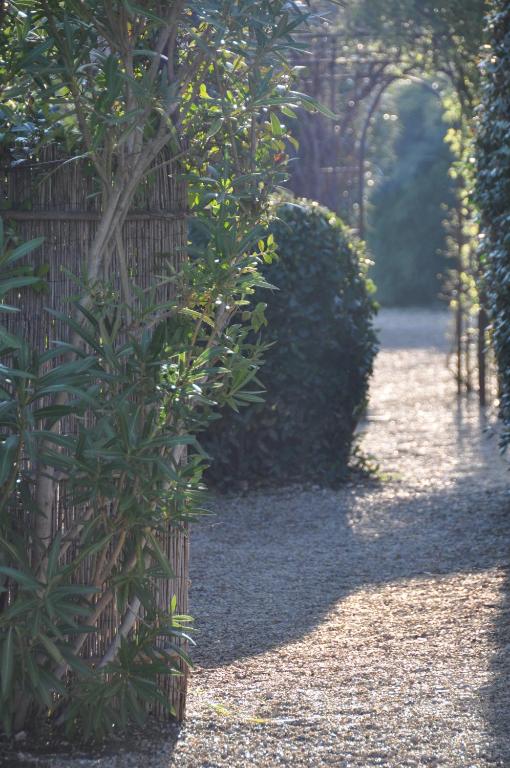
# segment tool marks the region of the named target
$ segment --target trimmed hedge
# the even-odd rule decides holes
[[[254,297],[254,304],[263,299],[268,305],[266,310],[267,326],[263,333],[263,341],[272,345],[265,354],[260,378],[267,392],[263,404],[250,405],[237,413],[232,411],[215,423],[202,442],[214,460],[207,476],[211,484],[223,486],[265,482],[276,483],[308,480],[331,484],[345,478],[357,421],[364,410],[377,340],[372,325],[375,308],[366,274],[367,264],[363,247],[336,215],[315,203],[303,201],[281,204],[270,230],[275,239],[278,258],[264,268],[265,279],[280,290],[268,295],[267,291]]]
[[[500,411],[504,426],[502,442],[505,447],[510,443],[510,8],[506,1],[498,0],[493,4],[494,12],[489,20],[490,49],[482,65],[482,101],[479,113],[477,167],[478,177],[476,195],[480,209],[483,238],[481,242],[480,253],[487,266],[486,289],[488,307],[492,318],[493,338],[500,376]]]

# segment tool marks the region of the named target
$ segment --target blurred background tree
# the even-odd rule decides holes
[[[388,91],[374,124],[367,166],[369,196],[367,240],[373,262],[372,275],[377,288],[377,299],[383,305],[429,305],[437,302],[448,266],[446,234],[443,224],[447,209],[455,203],[455,185],[448,172],[454,158],[445,141],[446,129],[441,104],[430,83],[401,82]]]
[[[432,301],[441,289],[455,315],[453,370],[459,393],[478,388],[481,405],[486,402],[487,352],[490,336],[481,279],[484,270],[476,251],[477,218],[472,199],[474,179],[474,123],[480,88],[479,54],[484,38],[484,20],[491,4],[486,0],[352,0],[322,17],[321,26],[305,36],[311,55],[301,57],[303,89],[320,99],[335,113],[335,120],[326,121],[323,116],[300,113],[296,135],[300,143],[292,163],[290,186],[295,195],[312,197],[340,215],[371,246],[376,264],[375,276],[381,285],[379,297],[384,303],[423,304]],[[375,153],[378,118],[397,83],[437,82],[440,107],[423,93],[417,98],[422,104],[422,124],[410,105],[397,105],[402,127],[399,137],[388,135],[383,155],[395,158],[384,171],[384,189],[372,177],[373,163],[385,164]],[[412,276],[418,262],[423,291],[412,291]],[[444,137],[451,153],[448,176],[440,169],[447,164],[448,149],[441,145]],[[436,280],[439,271],[446,272],[446,282]],[[446,236],[440,232],[439,221],[445,220]],[[441,254],[448,252],[448,270]],[[411,150],[413,135],[418,144]],[[441,124],[441,111],[447,126]]]

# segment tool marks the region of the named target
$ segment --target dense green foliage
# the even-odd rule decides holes
[[[312,481],[334,483],[345,477],[355,427],[365,405],[369,378],[376,346],[372,323],[374,308],[366,278],[366,261],[362,246],[335,215],[313,203],[302,201],[279,205],[277,219],[270,228],[279,256],[264,267],[264,275],[278,290],[267,299],[267,325],[262,334],[264,343],[269,344],[260,378],[267,391],[263,403],[248,406],[219,420],[204,442],[207,450],[215,459],[210,474],[212,480],[222,485],[243,481]]]
[[[372,275],[377,288],[376,299],[384,305],[424,305],[436,302],[448,269],[446,235],[443,223],[446,216],[446,207],[453,205],[455,198],[455,186],[448,173],[454,158],[444,141],[446,130],[441,105],[437,96],[418,83],[395,87],[384,102],[374,129],[370,157],[374,186],[370,198],[368,244],[374,264]]]
[[[19,334],[0,327],[0,691],[1,726],[7,733],[42,715],[95,737],[143,718],[147,704],[168,707],[160,679],[175,673],[185,618],[178,617],[175,603],[160,605],[157,581],[171,577],[171,565],[160,544],[163,537],[198,513],[204,459],[195,437],[222,404],[236,405],[258,369],[259,347],[245,341],[250,329],[260,327],[260,308],[250,313],[248,302],[264,282],[259,270],[268,196],[284,173],[274,157],[285,149],[284,111],[307,100],[292,92],[292,72],[285,62],[304,9],[283,2],[161,2],[23,0],[4,9],[1,60],[4,153],[17,163],[51,142],[67,152],[69,161],[87,161],[102,213],[71,305],[53,308],[69,332],[67,339],[49,339],[49,350],[31,348]],[[139,188],[151,183],[151,168],[164,149],[164,165],[188,179],[190,212],[207,233],[208,248],[195,252],[193,264],[182,262],[183,253],[170,254],[167,267],[155,258],[149,288],[143,292],[131,279],[122,228]],[[38,243],[17,246],[15,233],[8,233],[2,249],[0,299],[6,295],[17,311],[18,290],[30,291],[39,280],[16,266]],[[113,602],[115,606],[113,642],[92,665],[82,661],[86,640],[95,646],[99,620]],[[73,511],[54,531],[55,497]],[[107,276],[113,252],[118,259],[120,279],[114,286]],[[171,284],[173,290],[161,301],[161,289]]]
[[[489,25],[490,43],[487,47],[482,69],[483,77],[482,104],[479,113],[478,148],[477,198],[481,213],[481,226],[483,237],[479,248],[487,267],[486,289],[489,309],[492,317],[493,339],[500,375],[500,410],[504,425],[503,443],[506,447],[510,442],[510,9],[505,1],[496,0]]]

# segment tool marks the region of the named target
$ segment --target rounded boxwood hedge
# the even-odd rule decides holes
[[[209,483],[223,487],[264,482],[276,483],[302,481],[334,483],[345,477],[357,422],[365,407],[369,380],[376,348],[376,339],[372,324],[375,308],[366,274],[367,263],[363,246],[335,214],[313,202],[301,200],[280,204],[270,232],[274,236],[278,257],[264,267],[264,278],[279,290],[256,295],[254,303],[265,300],[267,324],[263,333],[263,341],[270,344],[259,378],[267,391],[264,404],[252,404],[238,412],[231,411],[215,423],[202,442],[214,460],[208,473]]]

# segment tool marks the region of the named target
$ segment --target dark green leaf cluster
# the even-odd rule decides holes
[[[486,46],[486,55],[482,65],[482,100],[478,118],[477,186],[476,195],[479,206],[482,235],[480,246],[480,253],[486,264],[487,270],[486,288],[488,305],[492,316],[493,339],[500,375],[500,410],[504,425],[503,444],[505,448],[510,442],[510,9],[505,1],[496,0],[489,22],[490,45]]]
[[[364,408],[376,345],[372,322],[374,307],[366,277],[366,260],[362,246],[335,215],[314,203],[299,201],[282,203],[277,210],[277,218],[271,227],[270,244],[274,238],[278,257],[268,256],[264,272],[266,279],[278,289],[271,295],[265,295],[267,324],[262,333],[264,342],[271,345],[266,354],[260,378],[267,391],[263,403],[250,403],[218,421],[203,442],[215,460],[209,473],[210,480],[222,486],[230,486],[234,483],[268,482],[275,483],[310,480],[334,484],[345,477],[355,426]],[[255,309],[261,296],[256,296],[253,305]],[[251,399],[256,401],[259,394],[255,392]]]

